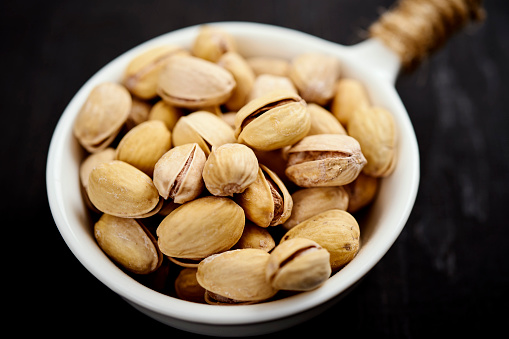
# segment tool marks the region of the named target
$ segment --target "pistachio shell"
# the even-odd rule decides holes
[[[108,162],[114,160],[115,154],[115,149],[110,147],[105,149],[88,155],[80,165],[80,178],[82,185],[85,189],[88,187],[88,182],[90,173],[97,165]]]
[[[200,303],[205,303],[204,295],[206,290],[197,282],[196,276],[197,268],[183,268],[180,272],[176,279],[174,284],[177,297],[183,300]]]
[[[168,130],[172,131],[174,127],[177,122],[183,115],[182,111],[175,107],[168,104],[162,100],[160,100],[152,107],[150,111],[148,116],[148,120],[159,120],[164,122]]]
[[[288,91],[274,91],[250,101],[238,111],[235,121],[235,134],[239,143],[243,143],[253,148],[260,150],[272,150],[293,144],[304,137],[308,133],[310,126],[310,119],[309,114],[306,108],[306,103],[297,95]]]
[[[349,195],[343,186],[334,186],[330,187],[317,187],[300,189],[292,193],[293,206],[290,218],[282,225],[288,230],[311,217],[325,211],[332,209],[336,209],[347,210],[349,202]]]
[[[201,261],[198,267],[196,276],[199,284],[216,298],[222,301],[230,303],[252,301],[262,301],[270,298],[276,294],[277,290],[273,288],[271,284],[266,281],[265,271],[270,255],[266,251],[259,249],[239,249],[225,252],[208,257]]]
[[[146,51],[133,58],[128,65],[124,73],[123,83],[130,92],[142,99],[151,99],[157,96],[157,85],[160,71],[168,60],[173,56],[185,51],[179,46],[166,45],[168,46],[159,46]]]
[[[154,184],[161,196],[165,199],[172,199],[176,203],[184,203],[194,199],[200,195],[203,190],[202,172],[206,159],[205,154],[195,142],[174,147],[167,152],[157,161],[154,171]]]
[[[253,70],[256,75],[266,74],[286,77],[288,75],[290,64],[288,60],[281,58],[275,57],[257,56],[247,58],[247,62]]]
[[[314,241],[306,238],[293,238],[278,244],[271,253],[267,266],[266,273],[266,279],[271,282],[272,286],[276,289],[281,290],[304,291],[312,290],[323,284],[331,276],[330,256],[329,252]]]
[[[221,56],[217,63],[222,67],[229,71],[234,77],[236,85],[230,97],[225,103],[225,105],[228,110],[236,111],[240,109],[247,101],[255,80],[255,76],[252,70],[243,57],[239,54],[235,52],[227,52]]]
[[[125,87],[115,83],[107,82],[100,84],[93,88],[79,112],[74,123],[73,130],[75,136],[82,146],[89,152],[96,152],[109,146],[118,133],[128,117],[131,109],[132,101],[131,96]]]
[[[370,101],[367,93],[362,83],[356,79],[342,78],[337,81],[333,99],[331,105],[331,111],[336,118],[345,126],[347,125],[350,118],[355,111],[360,107],[366,107],[370,106]]]
[[[316,135],[307,136],[288,150],[288,160],[286,172],[285,172],[289,179],[299,186],[304,187],[333,186],[339,186],[347,184],[354,180],[358,175],[366,163],[365,159],[358,142],[353,138],[347,135],[331,134],[320,134]]]
[[[363,169],[364,173],[376,177],[384,177],[390,175],[394,170],[396,163],[396,152],[397,136],[395,123],[391,113],[380,107],[364,107],[355,111],[348,123],[347,127],[349,135],[357,139],[368,162]]]
[[[116,150],[116,159],[126,162],[138,168],[148,175],[152,176],[155,165],[159,158],[171,148],[171,134],[164,123],[158,120],[146,121],[132,128],[121,140]]]
[[[319,53],[304,53],[292,59],[289,72],[289,76],[296,86],[302,98],[308,102],[314,102],[321,105],[327,104],[334,95],[335,84],[340,72],[340,63],[335,57]]]
[[[177,146],[189,143],[198,143],[207,156],[210,154],[212,146],[219,146],[226,143],[235,143],[236,141],[233,130],[228,124],[215,114],[204,111],[197,111],[184,116],[178,120],[173,130],[172,137],[173,145]]]
[[[90,173],[88,187],[88,192],[90,200],[97,209],[105,213],[121,217],[147,217],[158,212],[162,205],[162,199],[160,201],[158,192],[150,177],[140,170],[133,166],[123,161],[115,160],[110,162],[101,164],[95,167]]]
[[[147,120],[148,120],[149,113],[151,109],[151,104],[148,102],[139,99],[133,96],[132,100],[132,104],[130,112],[128,118],[125,123],[124,128],[122,132],[126,132],[130,130],[137,125]]]
[[[290,78],[283,76],[268,74],[261,74],[255,78],[251,91],[247,100],[250,101],[273,91],[283,90],[298,94],[298,92]]]
[[[349,198],[348,206],[347,211],[350,213],[354,213],[360,210],[364,207],[370,204],[374,199],[378,190],[379,183],[379,179],[375,177],[372,177],[361,172],[357,178],[353,182],[349,184],[344,186]]]
[[[275,240],[267,229],[258,226],[248,220],[245,225],[242,236],[232,249],[254,248],[261,249],[269,253],[275,246]]]
[[[206,106],[219,105],[227,101],[236,85],[235,81],[231,73],[216,64],[206,60],[191,56],[174,56],[168,61],[163,69],[160,73],[157,92],[168,104],[193,109]]]
[[[244,210],[229,198],[206,196],[186,203],[176,209],[164,218],[157,229],[158,242],[160,250],[167,256],[179,258],[199,259],[204,258],[212,254],[222,252],[232,247],[241,237],[245,222]]]
[[[217,196],[233,196],[234,193],[241,193],[252,183],[256,180],[258,172],[258,161],[254,152],[248,147],[244,145],[235,143],[228,143],[217,147],[213,147],[211,152],[207,159],[203,168],[203,178],[205,185],[210,193]]]
[[[314,103],[311,103],[307,105],[311,120],[311,126],[309,131],[307,135],[324,134],[342,134],[346,135],[347,133],[345,129],[332,113],[327,110],[321,106]]]
[[[134,219],[122,218],[106,214],[103,214],[94,226],[94,236],[102,250],[111,258],[120,265],[133,273],[142,274],[147,274],[155,271],[162,263],[162,255],[155,244],[155,240],[149,232]]]
[[[225,53],[237,50],[235,39],[229,32],[217,27],[208,25],[201,26],[193,43],[191,51],[196,56],[210,61],[215,62]]]
[[[330,262],[332,270],[335,271],[341,268],[353,259],[359,250],[360,229],[356,219],[348,212],[341,210],[333,209],[318,214],[308,219],[289,230],[283,237],[281,242],[294,238],[305,238],[313,240],[330,253]]]

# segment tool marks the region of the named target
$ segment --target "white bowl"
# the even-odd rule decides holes
[[[399,67],[399,61],[395,55],[376,41],[370,40],[351,47],[342,46],[299,32],[279,27],[260,24],[236,22],[215,23],[233,34],[237,39],[241,53],[247,56],[268,55],[290,58],[301,53],[312,51],[328,53],[337,56],[343,63],[342,75],[359,79],[364,83],[374,104],[384,107],[393,113],[399,134],[398,153],[398,164],[393,174],[382,181],[378,195],[366,218],[361,221],[361,236],[362,246],[356,257],[318,289],[283,299],[254,305],[234,306],[216,306],[187,302],[161,294],[142,285],[124,273],[103,253],[94,240],[91,223],[80,193],[79,166],[84,154],[72,133],[72,125],[79,109],[94,86],[105,81],[119,81],[125,67],[134,56],[153,46],[168,43],[189,47],[197,33],[199,25],[168,33],[141,44],[116,58],[91,77],[76,94],[63,113],[57,125],[50,145],[47,163],[47,187],[50,206],[56,224],[63,238],[76,257],[94,276],[140,311],[161,322],[180,329],[201,334],[228,336],[242,336],[268,333],[286,328],[318,314],[336,302],[366,274],[385,254],[400,234],[409,216],[416,197],[419,180],[419,154],[413,127],[394,87],[394,83]]]

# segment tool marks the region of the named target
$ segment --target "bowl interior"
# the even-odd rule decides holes
[[[47,185],[50,207],[57,226],[62,236],[73,253],[90,272],[111,289],[129,301],[161,315],[192,322],[215,324],[241,324],[262,322],[292,315],[309,309],[337,296],[354,284],[380,260],[397,238],[405,224],[415,201],[419,178],[419,156],[415,135],[406,111],[392,84],[374,76],[351,47],[342,46],[299,32],[279,27],[250,23],[226,22],[216,24],[231,32],[237,39],[241,53],[246,56],[265,55],[289,58],[305,52],[323,52],[337,56],[343,63],[342,76],[356,78],[362,81],[367,89],[373,104],[383,106],[394,114],[399,134],[398,153],[399,161],[394,173],[382,181],[377,198],[364,219],[360,221],[362,245],[357,257],[318,289],[280,300],[254,305],[230,307],[195,304],[160,294],[142,285],[124,273],[109,260],[95,242],[88,213],[80,195],[79,166],[85,154],[72,135],[72,126],[78,111],[93,87],[104,81],[119,81],[126,65],[137,53],[157,45],[174,44],[189,47],[200,27],[195,26],[168,33],[137,46],[112,61],[90,78],[76,94],[63,113],[56,127],[49,150],[47,166]]]

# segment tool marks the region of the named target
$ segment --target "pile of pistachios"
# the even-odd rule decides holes
[[[239,53],[234,35],[216,26],[200,27],[190,48],[168,45],[154,47],[134,57],[127,66],[122,81],[100,83],[92,89],[77,116],[74,125],[74,135],[87,153],[80,167],[83,200],[90,211],[94,236],[103,252],[128,274],[157,291],[188,301],[215,304],[247,304],[267,301],[318,288],[356,256],[360,247],[360,228],[355,215],[374,200],[381,178],[391,174],[395,166],[396,130],[392,116],[385,108],[372,106],[363,84],[341,76],[341,60],[327,54],[305,53],[290,60],[266,56],[246,57]]]

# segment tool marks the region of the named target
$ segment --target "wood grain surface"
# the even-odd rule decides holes
[[[138,312],[96,279],[79,263],[60,236],[49,211],[45,182],[46,156],[53,130],[65,107],[84,82],[110,60],[146,40],[172,30],[200,23],[231,20],[268,23],[300,30],[341,44],[350,45],[363,40],[368,27],[393,0],[197,1],[192,0],[110,1],[38,1],[1,1],[0,7],[2,78],[1,104],[2,128],[1,138],[2,190],[6,195],[2,207],[4,238],[4,261],[8,263],[2,275],[8,283],[4,298],[12,294],[14,302],[7,304],[8,317],[3,327],[23,332],[92,336],[101,335],[183,338],[200,337],[161,324]],[[502,0],[486,1],[487,20],[481,25],[468,28],[456,35],[440,50],[413,72],[399,75],[396,87],[413,123],[420,148],[421,181],[416,203],[405,229],[386,255],[350,294],[322,315],[288,330],[264,337],[295,336],[304,331],[316,337],[331,336],[338,338],[422,338],[493,334],[506,326],[509,282],[509,132],[509,2]]]

